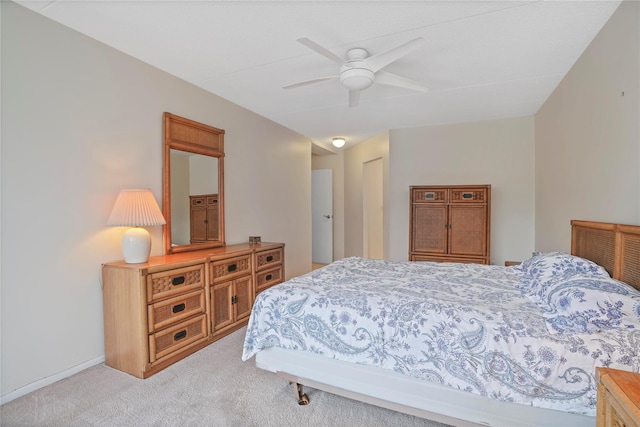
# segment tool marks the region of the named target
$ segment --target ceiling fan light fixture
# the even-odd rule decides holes
[[[337,137],[332,139],[332,143],[336,148],[340,148],[344,146],[346,142],[345,138],[339,137]]]
[[[344,66],[340,73],[340,83],[346,88],[350,90],[357,91],[365,89],[369,87],[374,83],[375,77],[375,73],[369,69],[365,68],[351,68],[347,66]]]

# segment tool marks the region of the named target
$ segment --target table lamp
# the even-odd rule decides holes
[[[166,222],[150,189],[125,189],[120,192],[107,222],[107,225],[114,226],[127,226],[134,227],[128,229],[123,236],[122,241],[122,252],[126,263],[142,263],[147,262],[150,254],[151,246],[151,240],[149,232],[145,229],[140,227],[162,225]]]

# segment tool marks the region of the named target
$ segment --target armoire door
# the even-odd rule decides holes
[[[484,256],[486,253],[486,208],[482,205],[457,205],[451,204],[449,208],[449,253],[453,255],[463,255]]]
[[[414,224],[412,236],[412,246],[411,250],[414,252],[447,253],[447,206],[436,204],[415,204],[413,207],[413,222]]]

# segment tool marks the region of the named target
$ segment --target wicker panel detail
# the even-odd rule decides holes
[[[239,279],[236,279],[235,284],[235,295],[236,299],[234,305],[234,309],[235,321],[250,315],[251,310],[253,303],[253,285],[252,276]]]
[[[424,251],[442,253],[446,253],[446,235],[447,231],[445,227],[447,218],[446,214],[447,210],[445,206],[440,207],[436,206],[414,205],[414,213],[413,217],[414,227],[414,232],[412,238],[412,251]]]
[[[261,291],[275,284],[282,282],[283,279],[282,274],[282,266],[277,268],[268,270],[261,272],[256,275],[256,287],[257,291]]]
[[[200,127],[191,123],[181,123],[183,122],[173,120],[171,122],[169,136],[172,141],[183,142],[204,146],[218,151],[222,151],[221,137],[222,133],[213,131],[206,128]]]
[[[191,271],[178,274],[161,277],[154,277],[152,280],[152,288],[154,294],[168,291],[173,289],[177,286],[183,285],[185,286],[194,284],[198,284],[202,282],[202,269]],[[179,285],[175,285],[173,281],[177,279],[182,283]],[[179,278],[184,277],[184,282]]]
[[[230,324],[232,321],[232,306],[231,302],[232,296],[232,282],[215,286],[212,290],[212,316],[213,326],[215,330]]]
[[[154,292],[159,292],[166,291],[171,289],[175,286],[172,281],[176,278],[173,276],[165,276],[167,277],[156,278],[152,280]],[[195,284],[201,282],[201,270],[197,270],[178,275],[179,276],[184,276],[184,285]]]
[[[213,194],[211,195],[206,195],[190,196],[190,202],[191,206],[198,206],[202,207],[209,206],[217,206],[218,202],[218,194]]]
[[[192,206],[205,206],[206,200],[207,199],[203,196],[190,196],[190,202]]]
[[[166,329],[150,336],[150,355],[151,363],[186,346],[202,339],[206,336],[206,316],[202,315],[171,328]]]
[[[486,202],[486,191],[483,189],[474,190],[476,189],[450,189],[450,202],[455,203],[467,202],[482,203]]]
[[[413,191],[413,203],[446,203],[446,198],[447,190],[443,188],[441,189],[417,189]]]
[[[206,309],[203,289],[194,293],[183,295],[167,300],[149,306],[149,322],[150,331],[152,332],[168,325],[199,313],[204,313]]]
[[[604,267],[609,274],[613,277],[615,264],[615,235],[613,230],[593,229],[576,227],[573,231],[573,236],[574,246],[572,249],[572,253],[586,259],[588,259]]]
[[[243,274],[250,273],[251,269],[250,256],[234,258],[223,262],[212,264],[212,271],[214,280],[217,281],[227,278],[235,277]]]
[[[280,263],[282,262],[283,252],[281,248],[276,250],[267,251],[258,253],[256,257],[257,259],[257,269],[271,265]]]
[[[640,290],[640,235],[632,235],[622,234],[622,250],[623,254],[621,262],[620,280]]]
[[[449,253],[455,255],[474,255],[481,256],[485,255],[486,244],[485,240],[486,230],[486,222],[484,206],[463,205],[461,206],[450,206],[450,221],[451,227],[449,237]]]
[[[204,264],[194,266],[169,270],[149,275],[147,279],[148,287],[148,301],[150,302],[159,300],[168,297],[178,295],[193,289],[204,288]]]

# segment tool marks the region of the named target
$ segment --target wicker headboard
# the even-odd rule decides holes
[[[640,226],[576,220],[571,220],[572,229],[571,254],[590,260],[604,267],[613,278],[629,284],[640,291]]]

